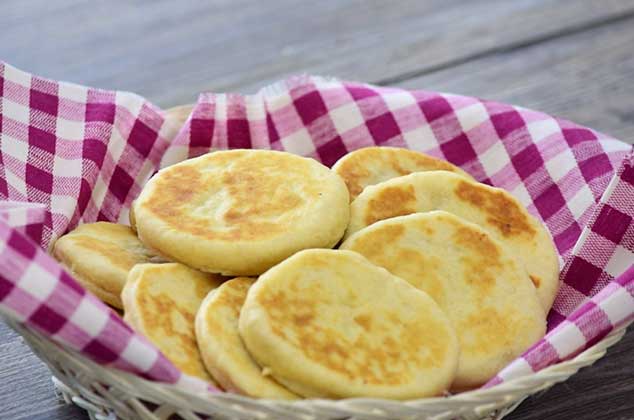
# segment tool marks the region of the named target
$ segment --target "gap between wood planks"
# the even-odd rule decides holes
[[[472,54],[469,54],[415,71],[407,72],[391,77],[380,79],[369,83],[383,86],[397,84],[408,80],[451,68],[457,66],[476,60],[503,53],[507,53],[516,50],[533,46],[542,43],[579,34],[579,33],[622,22],[634,18],[634,9],[626,12],[611,16],[607,16],[588,22],[583,22],[539,35],[520,40],[507,44],[481,50]]]

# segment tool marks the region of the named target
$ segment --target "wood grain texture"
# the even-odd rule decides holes
[[[5,0],[0,15],[0,57],[14,65],[34,73],[98,87],[134,91],[164,107],[194,102],[198,93],[203,90],[252,92],[267,83],[292,73],[308,72],[366,81],[399,80],[426,70],[445,67],[488,52],[520,45],[634,13],[634,3],[624,0],[512,0],[482,0],[475,2],[456,0],[343,1],[331,0],[308,2],[285,0],[258,2],[243,0],[224,0],[211,3],[194,0],[116,1],[105,2],[32,0],[28,2]]]
[[[66,405],[62,399],[58,397],[51,380],[51,374],[46,365],[37,358],[19,336],[4,323],[0,321],[0,419],[49,419],[60,420],[88,418],[85,411],[73,405]]]
[[[568,119],[604,132],[629,143],[634,143],[634,25],[634,18],[629,18],[614,24],[604,25],[569,36],[565,36],[528,47],[495,54],[454,67],[429,74],[400,83],[402,87],[445,91],[497,100],[539,110]]]
[[[165,107],[193,102],[201,90],[252,92],[258,87],[291,73],[305,72],[485,97],[546,111],[598,129],[631,143],[634,138],[634,21],[634,2],[623,0],[592,1],[588,0],[535,0],[462,2],[458,0],[400,1],[395,2],[326,0],[319,2],[280,1],[258,2],[221,0],[216,2],[180,1],[93,2],[65,0],[56,2],[4,0],[0,17],[0,58],[25,70],[46,76],[99,87],[134,91]],[[634,366],[631,361],[634,344],[634,332],[630,331],[601,361],[541,395],[529,399],[507,418],[514,420],[563,419],[587,420],[634,419]],[[56,420],[88,417],[81,409],[65,405],[54,393],[49,373],[16,334],[0,322],[0,418],[39,418]]]

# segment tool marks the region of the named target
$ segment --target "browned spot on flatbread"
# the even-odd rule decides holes
[[[363,250],[362,254],[370,260],[372,260],[383,255],[384,247],[397,242],[405,233],[405,227],[399,224],[387,224],[373,231],[371,235],[362,235],[355,241],[354,246],[355,249]]]
[[[229,288],[224,288],[223,293],[218,296],[217,302],[224,306],[240,309],[243,303],[247,293],[254,280],[246,277],[238,277],[230,280],[231,283]]]
[[[267,313],[273,333],[302,351],[306,357],[351,379],[359,380],[369,384],[396,384],[405,383],[411,380],[411,365],[428,366],[438,366],[442,361],[444,349],[442,343],[446,343],[447,337],[439,337],[437,332],[445,330],[433,320],[425,323],[402,319],[397,313],[382,319],[375,318],[368,314],[358,315],[349,321],[360,328],[356,334],[345,334],[331,326],[325,326],[317,322],[320,313],[330,311],[333,303],[316,289],[306,291],[301,297],[293,296],[283,290],[272,291],[259,297],[259,301]],[[387,335],[380,343],[371,343],[368,338],[368,331],[377,328]]]
[[[418,171],[423,170],[427,171],[436,170],[457,171],[456,167],[448,162],[438,159],[432,157],[419,152],[405,149],[399,149],[400,153],[404,153],[404,155],[400,155],[394,152],[390,158],[390,163],[395,172],[402,176]]]
[[[495,284],[497,280],[495,273],[502,264],[500,248],[486,233],[467,227],[461,226],[457,226],[454,234],[454,238],[457,245],[465,249],[466,252],[461,256],[461,260],[464,266],[463,274],[466,282],[470,284],[483,298],[487,296],[489,291]]]
[[[201,271],[200,275],[205,277],[209,279],[209,283],[202,281],[195,281],[195,290],[194,292],[197,298],[202,301],[206,297],[210,290],[210,284],[217,284],[225,279],[221,276],[216,274],[208,273],[202,273]]]
[[[541,283],[541,279],[537,276],[532,274],[529,276],[532,282],[536,288],[539,288]]]
[[[531,224],[529,218],[515,200],[511,199],[507,194],[502,191],[496,191],[481,185],[466,181],[460,180],[455,190],[456,195],[462,200],[467,202],[479,208],[487,213],[487,222],[495,226],[504,237],[525,235],[526,236],[533,237],[537,233],[535,229]]]
[[[149,339],[157,344],[166,357],[185,373],[205,379],[210,380],[201,358],[195,334],[195,318],[202,298],[218,285],[218,280],[215,275],[199,273],[177,264],[143,266],[143,272],[137,280],[135,293],[138,316],[142,325],[142,329]],[[160,289],[171,281],[178,282],[184,290],[181,295],[175,295]],[[180,276],[190,276],[185,278]]]
[[[230,284],[220,290],[213,292],[218,294],[214,296],[215,302],[214,306],[225,308],[230,311],[231,316],[237,320],[247,295],[248,290],[255,280],[245,277],[240,277],[229,280]],[[228,327],[223,324],[223,319],[211,310],[205,314],[207,322],[211,331],[221,331]]]
[[[338,170],[338,174],[342,177],[348,188],[351,198],[351,199],[359,195],[362,191],[364,187],[362,180],[370,176],[370,172],[365,165],[358,164],[354,158],[349,163],[347,162]]]
[[[298,326],[304,326],[311,322],[314,318],[314,314],[310,313],[306,313],[302,314],[296,315],[294,317],[294,323]]]
[[[361,314],[363,315],[358,315],[354,317],[354,321],[359,325],[366,331],[370,331],[372,326],[372,318],[371,314]]]
[[[369,201],[365,215],[365,224],[370,225],[378,221],[394,217],[410,214],[416,212],[416,195],[413,185],[406,185],[401,187],[397,186],[393,186],[382,188],[378,194]]]
[[[466,249],[484,263],[488,266],[500,266],[500,253],[499,246],[490,238],[486,232],[478,230],[465,226],[457,225],[455,230],[454,237],[456,244]]]
[[[426,255],[418,250],[410,248],[401,248],[395,257],[391,257],[389,253],[385,253],[386,257],[383,261],[372,261],[379,265],[387,268],[394,274],[404,279],[414,286],[426,292],[437,303],[441,305],[445,302],[444,279],[442,275],[442,261],[438,258],[430,255]]]
[[[400,225],[386,225],[357,240],[352,249],[359,252],[376,265],[385,268],[393,274],[401,278],[430,295],[437,303],[442,304],[444,300],[444,291],[442,271],[442,261],[437,257],[426,254],[415,248],[405,247],[397,243],[400,235],[385,235],[385,230],[392,230],[397,227],[404,228]],[[427,233],[427,226],[420,225],[416,227]],[[387,236],[390,239],[383,239]]]
[[[182,307],[169,296],[163,293],[149,296],[145,293],[140,293],[139,300],[140,310],[144,313],[143,318],[147,331],[151,331],[150,340],[170,337],[178,342],[178,348],[170,349],[162,349],[166,356],[177,366],[187,374],[199,376],[201,372],[205,372],[199,353],[195,337],[194,326],[195,314]],[[181,318],[180,323],[177,318]]]
[[[303,198],[296,193],[280,184],[280,180],[267,177],[261,170],[253,170],[243,173],[237,173],[233,170],[223,174],[222,180],[234,204],[224,215],[225,221],[229,224],[238,226],[242,223],[247,223],[254,218],[270,218],[294,209],[303,203]],[[266,199],[254,199],[264,192],[272,195]]]

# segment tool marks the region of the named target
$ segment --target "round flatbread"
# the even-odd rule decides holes
[[[378,221],[407,214],[437,210],[443,210],[482,227],[522,261],[536,288],[545,311],[549,311],[559,289],[559,268],[558,255],[552,239],[546,228],[524,208],[518,200],[505,190],[468,180],[455,174],[444,171],[433,171],[412,174],[396,178],[367,188],[351,205],[351,218],[346,237]]]
[[[396,399],[409,399],[441,395],[451,383],[456,369],[458,350],[456,335],[447,318],[429,296],[383,269],[370,263],[359,254],[347,251],[314,249],[299,252],[263,274],[250,289],[239,318],[239,331],[249,352],[265,371],[292,391],[307,397],[343,398],[348,397],[372,397]]]
[[[243,343],[238,331],[238,323],[240,312],[250,286],[254,283],[255,279],[240,277],[225,282],[218,288],[211,291],[203,302],[196,316],[196,335],[200,352],[207,369],[217,381],[225,390],[257,398],[286,399],[295,399],[299,397],[285,388],[270,377],[263,375],[261,369],[250,356]]]
[[[135,202],[134,212],[138,234],[142,241],[162,255],[201,270],[229,275],[258,275],[302,248],[331,248],[340,240],[349,220],[349,201],[347,189],[340,177],[315,160],[282,152],[262,150],[233,150],[215,152],[182,162],[159,171],[147,184]]]
[[[137,331],[145,336],[177,367],[186,374],[214,383],[213,379],[206,370],[199,352],[195,335],[195,317],[202,301],[211,290],[219,286],[224,279],[218,275],[200,272],[178,263],[165,263],[163,264],[138,264],[131,270],[122,293],[125,314],[124,319]]]
[[[340,248],[360,253],[373,263],[386,269],[428,293],[447,315],[455,328],[460,344],[459,367],[451,390],[464,390],[482,385],[544,335],[546,326],[545,315],[532,282],[522,266],[502,243],[494,239],[482,228],[443,211],[432,211],[393,218],[378,222],[356,233],[343,243]]]
[[[84,287],[106,303],[117,308],[123,308],[120,295],[128,274],[134,265],[150,261],[156,255],[142,244],[130,227],[106,222],[79,225],[76,229],[61,237],[55,243],[52,253],[74,276]]]
[[[351,200],[358,196],[367,186],[377,184],[386,180],[415,172],[444,170],[453,172],[471,179],[471,176],[456,166],[450,163],[413,150],[391,147],[367,147],[348,153],[336,162],[332,169],[344,179],[349,190]]]

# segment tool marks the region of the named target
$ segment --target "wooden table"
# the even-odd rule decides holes
[[[44,76],[103,88],[131,90],[164,107],[194,102],[198,92],[206,90],[250,92],[287,74],[306,72],[377,83],[474,95],[534,108],[598,129],[630,143],[634,138],[634,2],[623,0],[531,0],[497,1],[419,0],[390,2],[325,0],[314,2],[279,0],[268,2],[222,0],[214,2],[160,0],[93,2],[36,0],[32,1],[4,0],[0,15],[0,58],[20,68]],[[633,330],[602,360],[542,394],[528,399],[508,419],[634,419],[634,334]],[[55,395],[47,369],[5,325],[0,323],[0,418],[57,419],[88,418],[82,410],[65,404]]]

